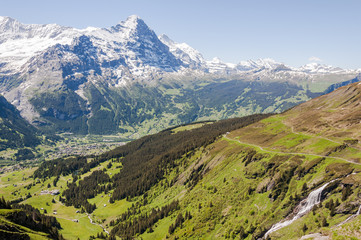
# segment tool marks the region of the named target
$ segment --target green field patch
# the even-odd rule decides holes
[[[43,213],[43,211],[41,211],[42,208],[48,210],[46,211],[50,214],[52,214],[52,209],[53,207],[52,200],[54,196],[53,196],[49,194],[43,194],[45,195],[40,195],[34,196],[22,202],[24,204],[28,204],[38,209]]]
[[[289,126],[288,128],[282,121],[286,118],[285,117],[278,115],[261,120],[260,122],[265,124],[264,128],[261,130],[268,133],[277,134],[278,134],[284,131],[289,130]]]
[[[172,130],[173,133],[177,133],[183,131],[190,130],[202,127],[203,126],[206,124],[210,124],[212,122],[204,122],[200,123],[196,123],[183,126],[178,127]]]
[[[183,96],[183,95],[179,89],[172,88],[174,89],[167,89],[165,90],[165,94],[170,95]]]
[[[321,154],[325,153],[329,150],[335,147],[339,146],[339,144],[326,139],[320,138],[313,138],[312,140],[304,149],[312,152],[317,154]]]
[[[311,139],[311,137],[306,135],[301,134],[289,133],[289,134],[283,137],[279,140],[273,143],[272,146],[276,147],[280,147],[289,149],[295,147],[300,144],[310,139]]]
[[[57,218],[62,227],[61,231],[60,232],[66,240],[67,239],[71,240],[84,239],[89,239],[90,236],[93,236],[102,231],[101,227],[90,223],[90,222],[87,216],[85,216],[79,219],[78,218],[78,222],[73,222],[75,221],[59,218]]]
[[[25,196],[29,193],[33,194],[34,190],[28,190],[23,187],[27,186],[33,182],[33,179],[29,177],[32,175],[35,170],[35,168],[28,168],[21,170],[12,172],[8,172],[0,175],[0,194],[2,194],[7,197],[8,200],[17,199],[21,197],[25,198]]]
[[[111,177],[120,172],[122,168],[122,166],[123,166],[121,162],[111,162],[112,166],[113,167],[109,168],[106,167],[106,173]],[[109,162],[109,161],[106,162],[106,166],[110,163]]]
[[[90,199],[89,202],[94,203],[97,205],[97,209],[93,212],[93,217],[94,215],[96,219],[101,220],[106,219],[105,224],[109,223],[111,220],[115,220],[118,216],[125,212],[132,204],[132,202],[129,202],[124,199],[119,201],[116,201],[112,204],[108,203],[109,197],[108,195],[101,198],[102,195],[97,195],[97,197],[93,199]],[[103,205],[106,204],[106,206]]]
[[[111,109],[108,108],[103,106],[104,105],[101,105],[100,110],[101,111],[106,111],[111,112]]]
[[[153,229],[153,232],[148,231],[141,235],[144,240],[155,240],[159,239],[160,240],[165,238],[168,234],[169,226],[174,223],[175,217],[176,216],[169,216],[167,217],[162,219],[158,221],[152,229]]]

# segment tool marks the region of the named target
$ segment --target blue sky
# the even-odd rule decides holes
[[[321,63],[348,68],[361,68],[361,0],[251,0],[247,1],[239,0],[151,0],[105,0],[101,1],[89,0],[64,0],[60,1],[48,0],[1,0],[0,15],[13,17],[24,23],[57,23],[61,25],[83,28],[88,26],[103,27],[110,27],[134,14],[139,16],[158,34],[164,33],[177,42],[185,42],[200,51],[207,60],[217,56],[223,61],[236,63],[242,60],[265,58],[271,58],[296,67],[318,60]]]

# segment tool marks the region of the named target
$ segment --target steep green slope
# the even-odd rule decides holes
[[[6,101],[4,97],[0,96],[0,151],[9,148],[14,148],[31,147],[36,146],[40,142],[36,135],[36,129],[33,127],[22,118],[16,108]]]
[[[274,239],[298,239],[304,236],[326,236],[332,239],[359,239],[358,225],[361,220],[358,212],[361,202],[359,198],[361,181],[360,110],[361,86],[356,83],[310,101],[281,114],[267,117],[259,116],[221,121],[210,124],[199,124],[166,130],[155,135],[145,137],[97,157],[73,157],[44,163],[38,169],[16,172],[14,177],[24,176],[24,187],[14,186],[12,172],[2,176],[0,193],[14,199],[31,194],[24,202],[47,210],[48,214],[56,210],[63,228],[62,232],[68,239],[85,238],[102,233],[127,239],[258,239],[264,237]],[[320,199],[302,214],[298,213],[315,192],[320,192]],[[273,232],[267,232],[278,223],[292,219],[296,216],[295,220]],[[60,196],[39,193],[44,188],[49,190],[60,189]],[[89,230],[94,222],[98,225]]]
[[[16,108],[8,102],[6,100],[3,96],[0,96],[0,166],[9,164],[14,163],[9,159],[21,160],[34,158],[34,154],[31,148],[33,148],[40,144],[41,140],[39,132],[36,128],[31,125],[24,119],[20,115],[20,114]]]

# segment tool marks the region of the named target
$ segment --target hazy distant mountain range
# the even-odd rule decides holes
[[[205,60],[202,54],[185,43],[177,43],[165,35],[158,36],[138,16],[130,16],[127,20],[109,28],[94,28],[78,29],[51,24],[43,25],[23,24],[9,17],[0,17],[0,93],[19,110],[22,116],[32,123],[46,130],[60,132],[67,131],[84,134],[91,133],[97,134],[120,133],[131,135],[137,131],[141,135],[159,130],[172,125],[199,120],[224,118],[260,112],[282,111],[294,105],[319,95],[332,84],[357,79],[360,70],[350,70],[313,63],[298,68],[294,68],[270,59],[249,60],[235,64],[225,63],[216,58],[210,61]]]

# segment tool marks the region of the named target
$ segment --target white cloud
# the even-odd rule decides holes
[[[322,59],[321,59],[317,57],[313,56],[308,59],[310,62],[322,62]]]

